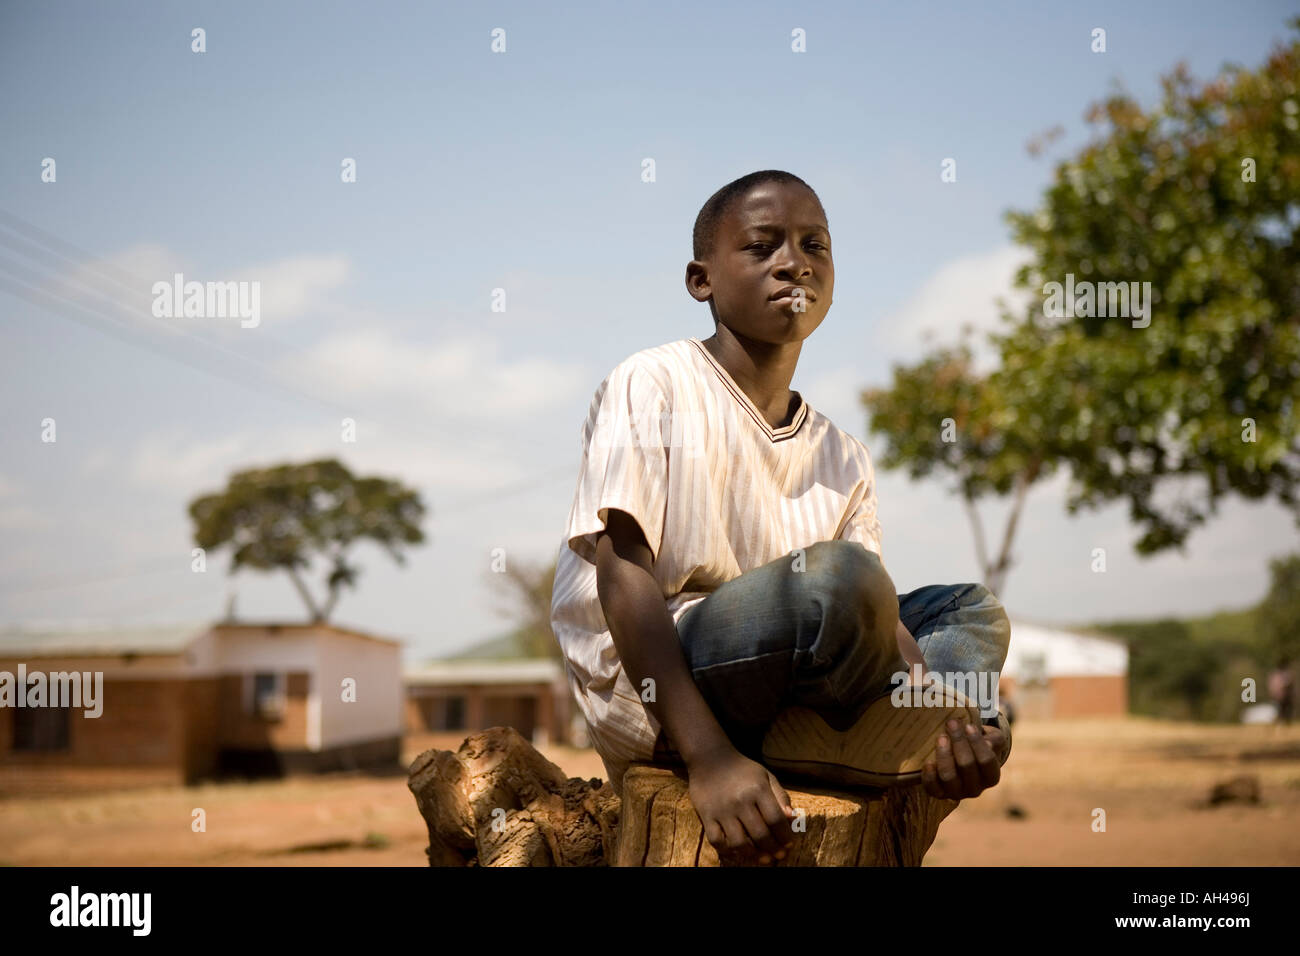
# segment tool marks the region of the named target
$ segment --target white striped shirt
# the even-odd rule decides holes
[[[563,653],[569,684],[615,789],[621,792],[622,775],[631,760],[651,760],[660,725],[621,666],[597,593],[595,545],[610,508],[626,512],[639,523],[654,558],[653,573],[675,621],[715,589],[745,572],[821,540],[854,540],[880,555],[880,531],[873,466],[865,445],[813,410],[796,391],[798,408],[790,424],[775,429],[697,337],[639,351],[617,365],[597,389],[581,434],[582,454],[576,492],[559,550],[550,621]]]

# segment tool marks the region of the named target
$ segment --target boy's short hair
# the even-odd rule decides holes
[[[722,187],[707,200],[697,215],[693,231],[693,258],[698,261],[707,258],[714,250],[718,226],[731,205],[755,186],[770,182],[797,183],[810,191],[821,207],[821,202],[815,191],[801,178],[786,171],[771,169],[750,173]],[[826,212],[822,206],[823,217]]]

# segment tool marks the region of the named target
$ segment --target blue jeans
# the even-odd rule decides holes
[[[855,542],[823,541],[763,565],[727,582],[682,615],[676,628],[691,675],[716,718],[741,753],[758,760],[764,731],[781,709],[794,704],[812,708],[838,729],[848,728],[875,698],[889,693],[897,683],[893,676],[908,669],[897,644],[895,625],[899,618],[917,641],[928,671],[977,675],[983,672],[991,694],[1008,652],[1010,627],[1007,615],[993,593],[980,584],[929,585],[898,596],[878,556]],[[661,730],[656,759],[681,759]],[[984,722],[997,724],[1009,738],[1009,725],[1000,713]]]

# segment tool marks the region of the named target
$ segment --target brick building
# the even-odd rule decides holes
[[[510,726],[540,747],[552,742],[587,746],[585,725],[568,692],[564,668],[558,656],[538,656],[526,630],[517,630],[494,637],[436,659],[404,667],[406,730],[412,734],[465,735],[495,726]]]
[[[130,769],[161,782],[190,782],[220,773],[282,773],[399,762],[402,729],[400,651],[398,642],[331,625],[225,623],[148,629],[65,632],[8,631],[0,633],[0,675],[73,673],[102,674],[102,714],[88,717],[84,708],[0,706],[0,767],[7,774],[35,775],[72,769]],[[353,682],[355,700],[345,700],[347,678]]]
[[[536,746],[570,742],[571,709],[561,663],[547,658],[499,659],[468,659],[438,660],[406,667],[403,674],[406,691],[406,730],[416,733],[463,732],[467,734],[495,726],[511,726]]]
[[[1128,649],[1126,643],[1118,637],[1083,628],[1066,628],[1013,619],[1009,654],[999,681],[1000,692],[1010,698],[1019,717],[1043,719],[1098,716],[1119,716],[1128,713]]]

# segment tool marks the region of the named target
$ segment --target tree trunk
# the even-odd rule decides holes
[[[756,864],[756,853],[723,854],[723,860],[703,837],[682,770],[634,763],[625,777],[622,802],[601,779],[568,778],[512,728],[496,727],[468,737],[457,752],[428,750],[412,763],[408,784],[429,829],[428,859],[431,866],[739,866]],[[848,791],[817,788],[794,788],[785,784],[796,812],[794,842],[781,866],[918,866],[934,839],[940,823],[958,803],[932,798],[918,786],[897,789]]]

